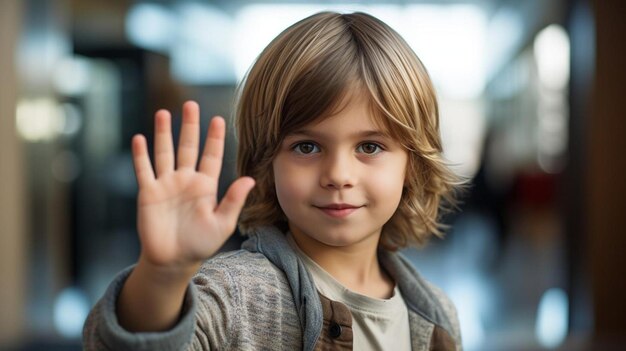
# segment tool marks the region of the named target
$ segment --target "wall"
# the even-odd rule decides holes
[[[26,202],[22,145],[15,132],[15,111],[18,88],[15,67],[15,56],[17,40],[21,23],[21,0],[5,0],[0,3],[0,75],[3,85],[0,91],[0,283],[0,345],[9,345],[18,341],[24,331],[26,292],[27,256],[26,258],[27,232],[24,217]]]

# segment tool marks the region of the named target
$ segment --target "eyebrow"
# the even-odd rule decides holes
[[[365,131],[360,131],[350,134],[349,137],[356,138],[378,137],[385,138],[390,138],[390,134],[377,130],[363,130]],[[316,138],[323,138],[325,133],[319,132],[315,132],[317,131],[302,129],[304,130],[298,130],[287,135],[287,137],[306,136]]]

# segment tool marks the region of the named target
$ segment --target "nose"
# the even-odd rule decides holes
[[[351,157],[347,155],[335,154],[328,156],[323,164],[320,179],[320,185],[325,188],[334,189],[343,189],[350,188],[356,185],[357,178],[356,175],[357,171],[354,167],[353,161]]]

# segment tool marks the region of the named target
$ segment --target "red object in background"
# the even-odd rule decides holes
[[[514,201],[522,205],[531,206],[543,206],[553,204],[555,200],[557,179],[557,175],[538,172],[534,173],[523,173],[518,175],[515,181],[514,190]]]

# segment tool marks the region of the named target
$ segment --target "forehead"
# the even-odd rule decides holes
[[[371,99],[366,91],[359,89],[348,94],[344,100],[334,112],[305,124],[287,134],[287,136],[294,135],[306,135],[313,136],[336,135],[379,136],[384,137],[389,136],[389,130],[383,116],[372,107]]]

